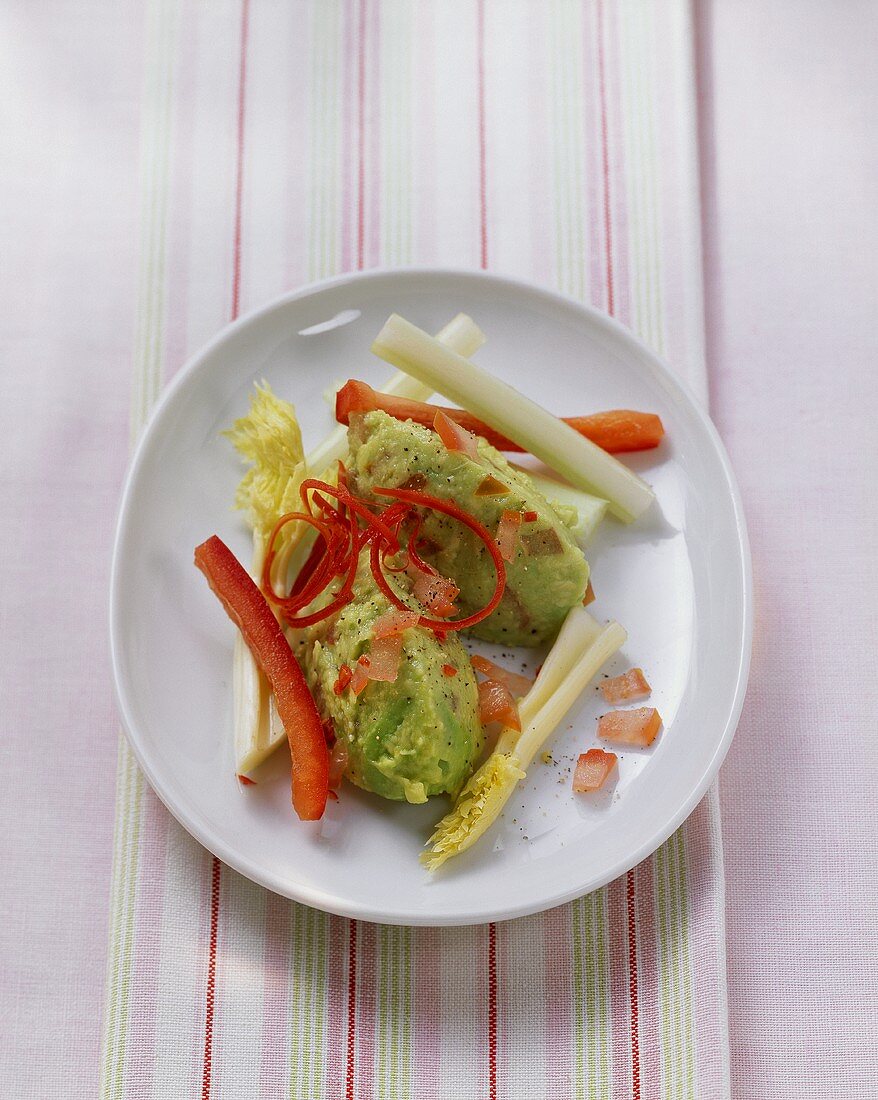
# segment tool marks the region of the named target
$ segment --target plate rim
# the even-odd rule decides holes
[[[542,912],[602,888],[634,867],[660,847],[692,813],[707,792],[727,754],[739,722],[746,695],[751,662],[754,621],[754,601],[751,554],[743,501],[725,446],[714,423],[689,382],[675,373],[669,363],[617,319],[575,298],[519,276],[475,269],[411,265],[402,267],[382,267],[327,277],[277,296],[228,323],[186,360],[156,399],[130,457],[120,497],[113,537],[109,589],[109,652],[115,698],[127,742],[153,791],[176,820],[210,853],[245,877],[283,897],[343,917],[379,923],[420,927],[455,927],[502,921]],[[742,632],[732,702],[721,736],[700,780],[667,821],[606,873],[545,898],[505,907],[493,913],[458,911],[436,916],[421,909],[391,913],[302,884],[293,884],[242,857],[183,803],[164,788],[135,732],[136,725],[125,689],[121,670],[119,561],[133,487],[150,447],[151,440],[177,393],[232,334],[259,321],[264,316],[291,303],[343,285],[351,285],[408,276],[493,283],[499,290],[513,290],[574,309],[593,323],[634,348],[680,394],[706,434],[719,461],[733,513],[741,578]]]

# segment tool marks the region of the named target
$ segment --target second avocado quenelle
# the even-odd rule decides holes
[[[412,488],[456,504],[479,520],[489,531],[496,531],[506,511],[522,516],[507,565],[506,587],[498,609],[471,629],[473,635],[499,644],[537,646],[553,640],[570,609],[583,601],[589,578],[589,567],[566,521],[576,521],[571,510],[554,506],[537,490],[526,473],[512,467],[502,454],[478,437],[476,458],[448,448],[435,431],[409,421],[400,421],[379,410],[352,417],[349,430],[350,460],[348,474],[352,488],[367,499],[375,487]],[[462,614],[486,605],[495,586],[494,568],[482,542],[468,530],[442,514],[430,511],[425,514],[421,535],[421,556],[460,589],[458,603]]]

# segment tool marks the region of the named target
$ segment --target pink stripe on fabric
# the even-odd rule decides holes
[[[370,47],[370,61],[366,91],[365,109],[368,162],[366,205],[366,265],[379,266],[383,261],[381,245],[383,176],[382,171],[382,119],[380,89],[382,58],[381,53],[381,4],[376,0],[372,0],[371,11],[368,21],[368,31]]]
[[[191,238],[188,230],[192,216],[192,189],[188,184],[192,177],[193,165],[192,153],[195,118],[194,113],[198,24],[191,5],[183,5],[179,12],[181,49],[175,79],[180,94],[175,98],[176,109],[173,120],[173,143],[170,157],[169,216],[168,223],[165,327],[163,363],[165,370],[164,382],[172,378],[189,354],[186,323],[190,293],[189,269]]]
[[[565,905],[546,911],[541,918],[544,941],[544,954],[543,958],[545,1010],[543,1041],[546,1049],[546,1084],[548,1097],[572,1095],[575,1064],[573,1053],[574,1024],[573,1019],[574,989],[573,933],[571,925],[572,905]]]
[[[625,876],[615,880],[606,888],[608,933],[610,1020],[611,1031],[610,1040],[613,1066],[612,1095],[620,1100],[631,1100],[632,1083],[631,1068],[630,996],[628,981],[628,931]]]
[[[308,260],[311,231],[308,219],[302,217],[301,211],[308,208],[309,173],[317,169],[313,163],[306,169],[310,156],[310,131],[307,109],[300,112],[292,110],[287,113],[286,139],[290,149],[285,161],[289,166],[289,199],[284,211],[278,212],[284,221],[284,230],[287,243],[284,271],[284,285],[282,289],[298,287],[308,282],[310,277]],[[305,105],[309,104],[309,59],[315,49],[312,19],[295,19],[294,32],[290,38],[288,63],[290,68],[291,94],[293,102]]]
[[[440,1100],[439,1083],[441,1064],[441,1042],[436,1024],[442,1017],[441,980],[439,930],[428,928],[412,930],[412,983],[416,992],[412,1002],[418,1006],[413,1023],[413,1061],[418,1100]]]
[[[431,137],[434,126],[436,83],[433,19],[435,13],[431,4],[415,4],[414,9],[414,63],[412,67],[419,88],[413,107],[414,123],[412,177],[412,202],[413,218],[412,235],[414,254],[421,263],[431,263],[437,258],[435,205],[436,173],[435,144]]]
[[[293,903],[266,890],[262,961],[263,975],[263,1007],[261,1027],[262,1045],[260,1063],[259,1096],[265,1100],[272,1100],[288,1088],[289,1019],[291,1000],[291,972],[292,946],[290,932],[290,908]]]
[[[135,905],[134,952],[138,960],[138,983],[141,991],[136,1000],[136,1026],[128,1027],[125,1063],[125,1079],[146,1095],[152,1089],[155,1048],[162,933],[161,917],[166,893],[166,867],[168,830],[170,821],[166,808],[144,781],[142,812],[142,841],[138,858],[138,883]]]
[[[356,239],[357,229],[359,152],[358,131],[359,119],[357,114],[355,93],[358,70],[355,46],[357,15],[354,5],[363,0],[346,0],[342,16],[342,50],[341,133],[340,137],[342,190],[341,195],[341,225],[340,272],[348,272],[355,267],[357,260]]]
[[[655,137],[658,158],[662,166],[661,185],[658,189],[657,238],[659,277],[662,299],[658,317],[663,339],[662,353],[687,381],[705,372],[702,360],[703,348],[697,351],[698,361],[692,361],[691,334],[685,324],[671,323],[675,318],[686,318],[696,310],[701,314],[703,310],[701,303],[687,301],[686,269],[691,262],[685,251],[690,239],[681,239],[680,230],[683,182],[681,168],[688,168],[689,164],[681,165],[678,153],[679,139],[679,123],[675,126],[657,124],[660,119],[677,119],[685,106],[677,101],[675,68],[663,65],[654,57],[653,62],[653,85],[655,89],[655,111],[657,118]],[[696,221],[692,212],[687,211],[688,217]],[[704,318],[699,317],[700,328]],[[698,194],[690,189],[689,194]]]
[[[551,146],[548,84],[550,73],[547,65],[533,64],[527,66],[528,98],[532,110],[524,124],[529,127],[526,154],[529,158],[529,204],[531,227],[530,274],[534,281],[551,285],[555,284],[554,251],[555,228],[551,213],[551,204],[545,201],[543,194],[547,173],[547,165],[551,164]],[[531,5],[528,9],[529,35],[535,57],[545,58],[547,46],[544,14],[539,5]]]
[[[659,1001],[659,964],[657,946],[658,935],[654,875],[654,856],[640,863],[634,871],[636,890],[636,916],[640,962],[638,992],[641,1076],[641,1094],[645,1100],[659,1100],[661,1092],[661,1048],[660,1031],[661,1025]]]
[[[250,0],[242,0],[239,63],[239,87],[236,126],[236,161],[232,288],[231,315],[232,320],[237,319],[240,309],[240,287],[241,279],[243,178],[244,168],[244,140],[247,69],[247,51],[249,28],[249,8]]]
[[[356,226],[356,262],[357,270],[362,270],[364,266],[365,234],[365,190],[366,128],[365,106],[366,98],[366,0],[359,0],[357,15],[357,174],[356,203],[357,207]]]

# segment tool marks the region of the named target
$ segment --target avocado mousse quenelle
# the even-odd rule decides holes
[[[390,799],[421,803],[434,794],[456,794],[470,775],[483,744],[476,681],[468,655],[455,631],[443,634],[418,625],[418,617],[430,614],[412,595],[412,582],[404,572],[386,574],[400,602],[412,610],[408,613],[397,609],[377,586],[365,550],[361,554],[353,586],[353,597],[337,615],[307,628],[300,653],[307,680],[322,718],[330,725],[338,747],[335,754],[348,779],[356,785]]]
[[[444,435],[414,422],[399,420],[380,410],[351,416],[348,435],[351,455],[348,473],[350,487],[367,500],[376,487],[414,489],[457,504],[496,536],[506,563],[506,586],[497,609],[470,628],[472,634],[491,642],[534,647],[554,639],[570,609],[583,601],[589,578],[589,567],[566,522],[563,508],[558,510],[537,490],[526,473],[512,467],[502,454],[481,438],[462,432],[451,420]],[[439,511],[425,511],[418,544],[421,557],[459,588],[458,604],[463,614],[485,606],[495,587],[495,571],[484,543],[472,532]]]

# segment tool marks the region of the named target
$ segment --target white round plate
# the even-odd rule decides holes
[[[148,780],[175,817],[203,844],[231,867],[278,893],[330,912],[374,921],[426,925],[470,924],[519,916],[558,904],[604,885],[652,852],[692,811],[714,777],[731,741],[745,694],[752,631],[750,566],[742,508],[725,452],[707,416],[664,364],[616,322],[571,300],[521,282],[477,273],[408,269],[346,276],[291,294],[232,324],[181,370],[162,397],[138,448],[126,483],[115,542],[111,588],[111,647],[119,706],[129,739]],[[236,779],[232,748],[232,625],[193,563],[193,547],[216,532],[245,563],[249,558],[249,534],[231,502],[242,467],[220,431],[245,412],[253,380],[264,378],[297,408],[308,450],[334,426],[323,392],[335,381],[357,376],[379,386],[391,371],[368,350],[385,319],[393,311],[434,332],[460,310],[470,314],[489,337],[477,361],[560,415],[623,407],[657,411],[668,434],[659,450],[627,459],[654,487],[659,505],[630,528],[608,520],[588,550],[597,600],[590,610],[601,619],[615,618],[628,629],[629,641],[606,672],[643,666],[666,727],[650,751],[623,751],[613,789],[593,795],[574,795],[569,772],[578,754],[595,745],[595,719],[605,708],[593,685],[554,736],[551,765],[537,760],[501,820],[481,842],[431,878],[417,859],[432,826],[449,808],[441,799],[416,807],[384,801],[347,785],[320,823],[300,823],[291,811],[287,749],[263,767],[258,786],[242,787]],[[341,313],[344,324],[302,335]]]

